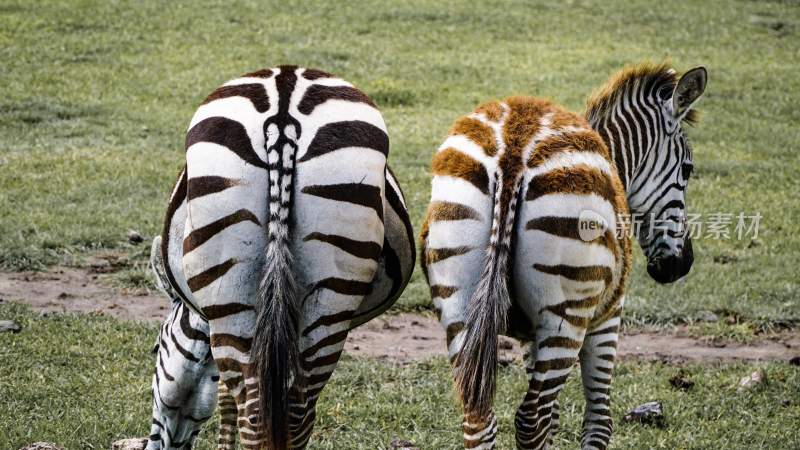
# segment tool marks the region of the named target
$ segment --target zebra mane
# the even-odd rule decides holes
[[[657,91],[665,86],[674,87],[680,78],[669,62],[655,63],[646,62],[627,66],[615,74],[601,87],[593,92],[587,100],[585,116],[592,124],[598,119],[609,114],[623,97],[637,87],[642,86],[649,92]],[[698,119],[698,112],[692,108],[682,120],[691,125],[695,124]]]

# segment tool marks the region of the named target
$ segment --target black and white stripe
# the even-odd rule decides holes
[[[320,71],[285,66],[253,73],[231,81],[213,93],[196,112],[187,135],[187,166],[180,176],[170,200],[163,235],[164,279],[193,313],[207,321],[212,361],[237,404],[240,443],[243,447],[304,448],[311,434],[316,400],[338,362],[348,330],[382,313],[398,298],[409,279],[414,263],[413,234],[399,185],[387,167],[388,139],[381,115],[365,95],[346,82]],[[282,358],[289,370],[263,384],[264,373],[273,374],[279,359],[270,359],[276,348],[285,348],[296,344],[296,365],[293,371],[291,351]],[[263,390],[272,389],[268,407],[284,396],[288,415],[259,408]],[[269,350],[256,365],[258,343]],[[286,425],[288,443],[277,436]],[[289,417],[285,422],[268,418]]]

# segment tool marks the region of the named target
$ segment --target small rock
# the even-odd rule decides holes
[[[661,402],[649,402],[638,406],[629,411],[623,418],[623,422],[638,422],[645,425],[652,425],[661,428],[666,428],[666,420],[663,412],[663,408]]]
[[[19,333],[22,329],[19,324],[13,321],[9,320],[0,320],[0,333],[5,332]]]
[[[353,344],[352,349],[356,351],[360,350],[360,346],[356,345],[354,345]]]
[[[789,360],[789,364],[796,366],[800,366],[800,356],[795,356]]]
[[[762,369],[758,369],[749,375],[742,378],[739,383],[738,391],[747,390],[759,385],[763,382],[764,378],[764,373]]]
[[[714,312],[708,311],[701,311],[698,317],[698,321],[703,322],[717,322],[719,321],[719,317]]]
[[[409,441],[400,439],[394,436],[390,444],[390,448],[394,450],[419,450],[419,447],[415,444]]]
[[[56,444],[45,442],[37,442],[21,448],[18,450],[64,450],[63,448],[56,445]]]
[[[688,374],[681,372],[674,376],[669,379],[669,383],[673,388],[685,391],[689,390],[694,386],[695,382],[689,378]]]
[[[114,450],[143,450],[146,446],[148,442],[146,438],[133,438],[129,439],[124,439],[113,442],[111,449]]]
[[[144,239],[142,235],[136,231],[134,230],[129,230],[127,234],[128,241],[132,244],[136,245],[144,241]]]
[[[399,330],[399,327],[396,326],[391,324],[388,322],[383,322],[382,328],[385,330]]]
[[[107,260],[103,259],[95,259],[90,262],[90,267],[92,272],[99,273],[104,273],[110,271],[111,267],[111,263]]]

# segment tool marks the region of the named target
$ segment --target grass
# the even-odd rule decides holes
[[[156,335],[155,327],[94,315],[38,315],[19,305],[0,304],[0,317],[14,319],[24,326],[20,334],[0,334],[0,441],[0,449],[14,449],[35,441],[51,441],[70,449],[107,449],[115,439],[147,435],[149,431],[150,403],[149,383],[153,368],[150,350]],[[800,368],[783,363],[675,367],[661,364],[627,362],[620,365],[615,374],[612,410],[616,425],[612,448],[708,449],[797,448],[800,443],[800,431],[796,426],[800,418]],[[454,449],[460,446],[460,420],[446,361],[440,358],[401,368],[372,360],[345,356],[322,396],[311,449],[386,449],[394,436],[410,440],[427,449]],[[525,376],[521,365],[501,369],[496,405],[501,429],[500,448],[513,448],[513,415],[525,389]],[[583,405],[577,373],[571,377],[560,399],[562,407],[562,428],[556,438],[557,448],[576,448]],[[668,428],[661,429],[635,424],[623,424],[621,418],[628,409],[647,401],[662,401]],[[750,391],[736,392],[737,380],[759,368],[766,372],[766,382]],[[196,449],[213,450],[217,426],[212,420],[200,436]],[[696,384],[687,392],[672,388],[668,380],[681,372]],[[59,346],[54,347],[52,336],[59,336]]]
[[[626,63],[670,58],[679,70],[702,64],[708,67],[711,81],[701,105],[703,121],[689,132],[695,145],[696,171],[688,193],[692,213],[741,212],[763,214],[758,239],[696,240],[693,274],[684,282],[664,288],[648,279],[638,250],[626,307],[630,323],[673,323],[697,318],[709,311],[734,311],[748,321],[767,326],[800,320],[796,258],[800,245],[800,205],[792,200],[800,188],[798,159],[800,83],[798,57],[800,10],[795,2],[608,1],[600,5],[585,1],[448,2],[446,8],[430,0],[388,4],[374,0],[341,4],[319,1],[290,4],[286,2],[203,2],[197,5],[143,1],[135,5],[77,0],[31,2],[7,0],[0,9],[0,86],[0,227],[0,267],[12,270],[44,267],[56,263],[79,264],[89,252],[103,248],[135,253],[124,245],[127,230],[133,228],[150,238],[158,232],[170,186],[182,163],[184,130],[199,101],[224,80],[263,66],[292,63],[321,68],[343,76],[373,96],[386,116],[392,141],[391,163],[402,182],[415,224],[419,224],[429,196],[428,161],[454,119],[484,100],[520,93],[549,97],[579,112],[588,93]],[[430,300],[418,271],[398,308],[427,309]],[[144,279],[136,267],[119,279],[138,287]]]
[[[265,66],[293,63],[331,71],[357,84],[379,104],[388,123],[392,145],[390,161],[402,184],[417,229],[429,197],[429,159],[454,119],[484,100],[520,93],[549,97],[579,112],[588,93],[626,63],[670,58],[680,70],[703,64],[709,69],[709,87],[701,105],[703,120],[689,132],[695,147],[696,170],[688,191],[691,213],[762,213],[758,239],[695,240],[695,266],[686,281],[665,287],[648,280],[639,251],[626,305],[628,324],[692,323],[692,334],[748,343],[756,333],[796,325],[800,319],[796,258],[800,252],[799,155],[800,129],[800,58],[800,8],[796,1],[659,2],[611,0],[598,4],[582,0],[488,2],[415,0],[407,2],[212,2],[185,3],[3,0],[0,13],[0,269],[42,269],[52,264],[82,264],[95,253],[118,255],[113,282],[124,288],[147,288],[146,245],[129,246],[126,231],[134,229],[151,239],[159,230],[168,192],[182,163],[184,130],[197,105],[210,91],[230,77]],[[146,435],[150,404],[149,389],[155,328],[98,316],[36,315],[24,308],[0,303],[0,317],[21,321],[23,333],[0,335],[0,448],[17,448],[32,441],[51,440],[71,449],[101,449],[117,438]],[[616,371],[613,413],[618,422],[613,448],[800,448],[800,372],[785,363],[677,367],[629,362]],[[400,369],[365,359],[345,357],[321,401],[313,449],[386,448],[395,434],[430,448],[458,448],[459,420],[445,361],[436,359]],[[502,369],[497,403],[502,432],[500,448],[511,448],[513,407],[520,402],[525,377],[520,367]],[[582,405],[576,377],[572,377],[562,397],[564,426],[557,438],[558,448],[575,448]],[[651,399],[665,404],[668,426],[665,430],[619,423],[625,410]],[[427,289],[418,271],[395,310],[428,309]],[[765,369],[768,381],[750,392],[736,392],[737,381],[757,368]],[[667,380],[683,369],[697,383],[688,393],[672,389]],[[210,424],[197,447],[211,450],[215,426]],[[711,312],[722,318],[718,323],[695,322]]]

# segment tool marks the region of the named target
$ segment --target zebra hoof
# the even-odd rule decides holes
[[[113,442],[111,448],[113,450],[144,450],[148,442],[147,438],[132,438],[128,439],[124,439]]]

